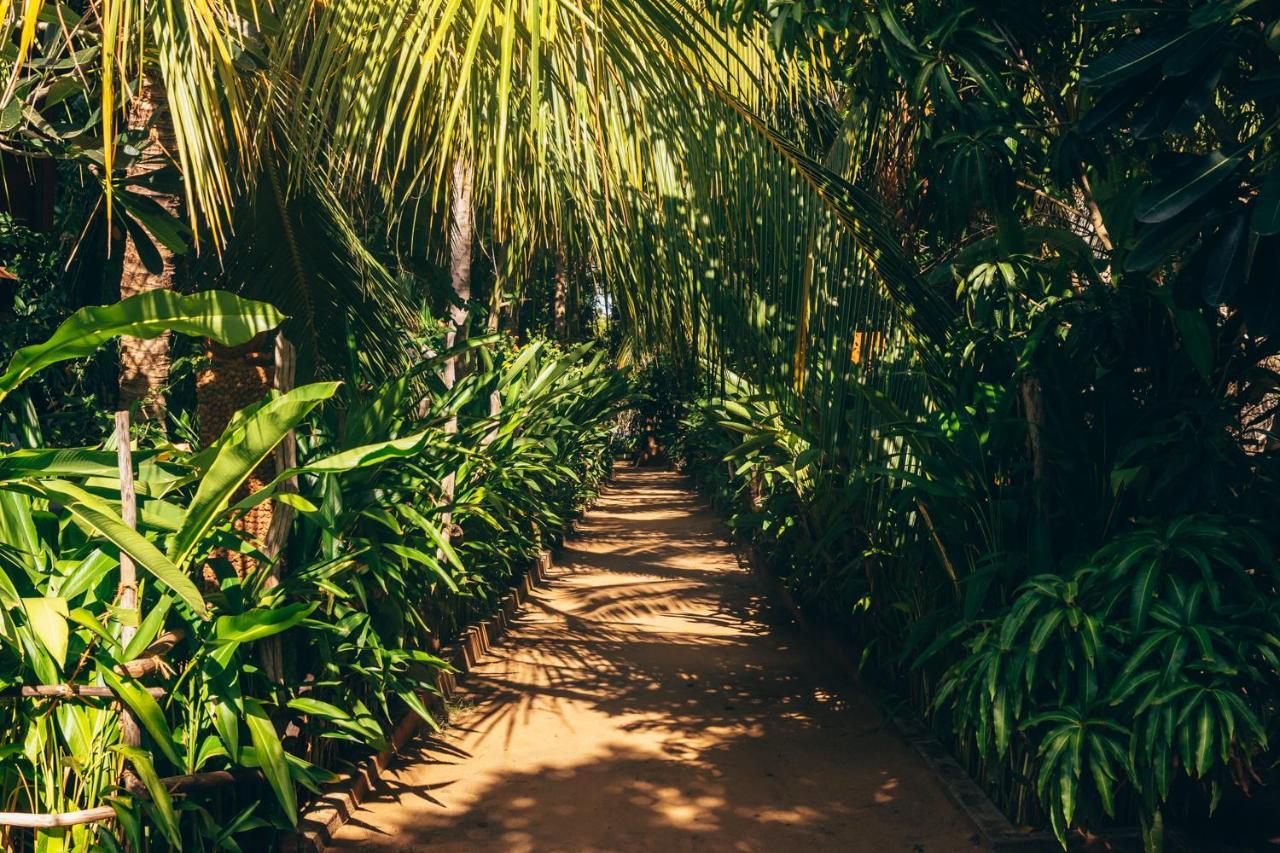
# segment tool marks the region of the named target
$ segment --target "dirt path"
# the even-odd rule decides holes
[[[974,851],[972,831],[912,752],[881,725],[875,709],[823,663],[792,630],[768,628],[758,587],[720,537],[717,522],[675,474],[620,469],[616,483],[589,514],[552,571],[553,582],[534,597],[513,633],[467,681],[466,704],[442,740],[423,740],[395,767],[387,783],[339,833],[332,847],[351,850],[510,851],[906,851]]]

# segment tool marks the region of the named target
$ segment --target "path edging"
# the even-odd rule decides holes
[[[296,830],[281,835],[279,848],[286,853],[323,853],[339,829],[350,820],[371,791],[377,786],[391,762],[427,723],[416,712],[409,710],[394,729],[389,747],[361,761],[353,772],[338,782],[300,814]],[[524,609],[532,592],[548,582],[554,553],[560,546],[545,548],[502,598],[493,614],[466,627],[454,642],[441,650],[440,654],[454,669],[437,675],[437,693],[424,693],[421,697],[433,714],[443,717],[444,705],[457,691],[458,685],[500,639],[511,629],[514,618]],[[577,519],[569,521],[559,543],[576,533]],[[594,497],[583,512],[596,502]]]

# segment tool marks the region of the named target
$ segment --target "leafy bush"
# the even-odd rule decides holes
[[[7,362],[18,349],[45,339],[77,306],[62,279],[63,252],[55,239],[16,223],[8,214],[0,214],[0,266],[15,278],[0,281],[0,361]],[[21,406],[11,404],[6,414],[8,440],[20,444],[45,443],[56,446],[98,442],[109,426],[96,404],[95,395],[114,388],[114,364],[102,356],[59,365],[56,369],[43,372],[19,392]]]
[[[1035,787],[1059,836],[1077,820],[1077,811],[1115,817],[1118,791],[1140,798],[1148,837],[1161,833],[1161,804],[1168,800],[1179,776],[1209,784],[1215,804],[1226,785],[1248,783],[1255,761],[1266,754],[1272,711],[1269,690],[1280,673],[1280,612],[1273,593],[1280,570],[1266,540],[1253,528],[1234,525],[1222,517],[1183,516],[1161,525],[1139,528],[1106,544],[1074,572],[1031,577],[1015,594],[1012,605],[990,618],[957,625],[949,634],[961,637],[966,653],[945,671],[932,705],[945,710],[961,736],[976,743],[984,758],[1006,758],[1016,737],[1036,760]],[[955,638],[945,634],[937,645]]]
[[[829,71],[839,93],[833,106],[816,97],[809,163],[791,155],[816,184],[857,184],[824,200],[857,228],[887,234],[914,263],[905,283],[876,266],[875,286],[893,290],[911,343],[846,367],[859,338],[896,330],[853,302],[809,307],[809,292],[770,280],[749,295],[802,329],[835,323],[838,333],[784,340],[776,360],[728,357],[712,368],[744,376],[688,420],[684,459],[731,504],[733,517],[785,576],[800,603],[862,645],[867,672],[922,710],[1015,822],[1050,825],[1064,843],[1074,828],[1140,821],[1150,850],[1160,849],[1165,818],[1191,823],[1275,773],[1276,684],[1275,550],[1277,371],[1276,285],[1280,55],[1274,4],[1212,2],[1152,4],[974,2],[826,4],[752,1],[714,4],[727,24],[766,25],[785,60]],[[799,359],[836,366],[805,378]],[[800,382],[832,389],[825,399],[801,393]],[[870,416],[839,400],[846,391]]]
[[[190,452],[168,444],[135,450],[140,520],[136,532],[122,521],[115,450],[82,448],[14,450],[0,458],[0,558],[6,563],[0,593],[0,686],[14,700],[1,705],[6,749],[0,788],[8,810],[38,812],[109,808],[115,822],[5,835],[7,847],[92,849],[162,845],[237,849],[236,837],[296,821],[299,785],[316,792],[342,760],[382,747],[401,708],[431,717],[423,699],[447,664],[435,652],[468,620],[491,612],[502,589],[589,499],[608,470],[609,431],[624,385],[586,345],[564,353],[536,343],[496,361],[487,352],[452,390],[439,385],[431,362],[378,389],[322,382],[275,394],[237,415],[214,445]],[[215,292],[186,297],[161,291],[77,313],[46,343],[18,352],[0,383],[5,392],[49,365],[89,354],[112,336],[151,336],[167,329],[238,343],[280,322],[273,308]],[[280,564],[232,527],[234,518],[268,497],[299,514]],[[299,464],[247,498],[239,486],[291,429],[298,431]],[[143,570],[136,609],[123,609],[116,587],[123,553]],[[240,785],[171,791],[175,777],[221,773]],[[85,684],[92,696],[17,696],[23,686]],[[140,747],[121,739],[121,704],[141,728]],[[238,573],[226,556],[228,549],[251,555],[250,570]],[[236,796],[257,786],[271,791],[265,798]],[[457,482],[452,502],[442,484],[451,473]],[[489,413],[490,391],[503,407]]]

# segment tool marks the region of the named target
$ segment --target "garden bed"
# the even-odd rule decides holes
[[[352,773],[333,785],[323,797],[318,798],[300,813],[297,831],[286,835],[280,840],[283,851],[323,851],[333,836],[352,816],[366,796],[376,787],[389,764],[417,735],[426,723],[415,711],[406,712],[395,729],[388,748],[363,760]],[[454,671],[441,674],[436,685],[437,692],[423,696],[433,714],[445,718],[446,704],[456,691],[458,683],[490,648],[509,630],[512,620],[524,605],[530,592],[546,582],[546,571],[551,563],[551,550],[545,550],[502,599],[500,608],[489,618],[470,625],[444,653]]]

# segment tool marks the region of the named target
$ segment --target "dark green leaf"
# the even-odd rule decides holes
[[[1165,222],[1188,208],[1232,175],[1242,158],[1238,155],[1227,157],[1220,151],[1215,151],[1197,158],[1143,193],[1139,200],[1136,215],[1140,221],[1150,223]]]
[[[1280,234],[1280,168],[1274,168],[1263,183],[1258,196],[1252,203],[1251,228],[1254,233],[1265,236]]]

